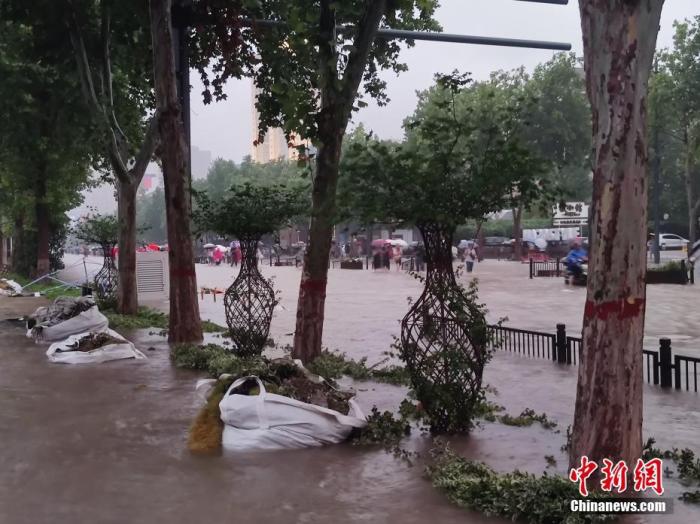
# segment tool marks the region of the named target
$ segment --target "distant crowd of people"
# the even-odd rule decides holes
[[[210,247],[205,247],[204,250],[203,261],[210,265],[220,265],[224,264],[233,267],[237,267],[241,262],[244,254],[239,241],[231,241],[227,247],[222,245],[217,245]],[[259,248],[256,254],[259,262],[263,257],[263,256]]]
[[[372,265],[374,270],[381,269],[391,270],[391,265],[393,261],[397,271],[401,269],[403,254],[401,247],[397,245],[393,246],[388,243],[380,247],[375,247],[373,250]]]

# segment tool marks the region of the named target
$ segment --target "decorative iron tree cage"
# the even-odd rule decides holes
[[[275,294],[271,284],[260,273],[258,269],[257,250],[260,236],[239,239],[243,258],[238,276],[227,290],[224,297],[224,304],[227,323],[231,337],[234,343],[234,352],[241,356],[258,355],[262,353],[268,337],[273,311],[276,304]]]
[[[427,268],[424,291],[403,319],[401,326],[401,351],[411,378],[413,387],[431,421],[431,430],[438,433],[470,430],[474,407],[481,399],[483,370],[487,359],[487,337],[486,322],[482,312],[474,301],[456,281],[452,263],[452,241],[454,229],[436,224],[423,224],[418,226],[424,239]]]
[[[111,302],[116,301],[117,297],[118,281],[118,272],[114,258],[114,248],[117,243],[102,243],[101,246],[103,253],[103,265],[99,272],[94,276],[94,288],[96,296],[101,302]]]

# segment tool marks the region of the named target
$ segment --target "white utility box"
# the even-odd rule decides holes
[[[146,300],[167,300],[169,296],[169,279],[168,252],[164,251],[154,252],[136,252],[136,273],[138,297],[139,301]]]

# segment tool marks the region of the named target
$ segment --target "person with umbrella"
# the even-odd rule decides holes
[[[393,252],[390,243],[385,243],[383,247],[382,254],[382,264],[385,269],[390,270],[391,260],[392,260]]]
[[[408,244],[401,239],[392,239],[390,243],[392,251],[392,256],[394,260],[396,269],[398,272],[401,268],[402,258],[402,248]]]
[[[478,255],[475,247],[475,243],[473,242],[465,249],[464,260],[465,258],[466,269],[468,273],[472,273],[474,265],[478,258]]]
[[[376,239],[371,242],[370,246],[372,250],[373,263],[373,269],[375,270],[383,266],[383,251],[385,244],[385,239]]]
[[[464,261],[465,259],[465,254],[470,245],[470,244],[467,240],[463,239],[462,239],[457,246],[457,250],[458,252],[457,256],[460,261]]]

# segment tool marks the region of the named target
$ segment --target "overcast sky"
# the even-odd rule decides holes
[[[552,57],[551,51],[429,42],[416,42],[415,48],[404,50],[400,58],[408,65],[409,71],[396,77],[393,73],[385,73],[391,102],[388,106],[378,107],[372,104],[354,115],[353,123],[360,122],[383,138],[398,138],[402,136],[401,121],[414,110],[416,99],[415,91],[430,87],[434,73],[448,73],[455,69],[471,73],[475,79],[485,79],[495,70],[516,68],[523,65],[529,70]],[[582,45],[578,1],[570,0],[568,6],[547,5],[511,0],[440,0],[441,6],[436,15],[445,32],[474,35],[570,42],[577,54],[582,55]],[[202,102],[200,94],[202,89],[197,74],[192,72],[192,141],[198,148],[213,152],[213,156],[239,161],[250,152],[252,139],[251,84],[249,80],[233,81],[227,86],[228,100],[206,106]],[[666,0],[658,40],[658,48],[669,47],[672,43],[673,21],[693,17],[700,14],[700,0]]]

